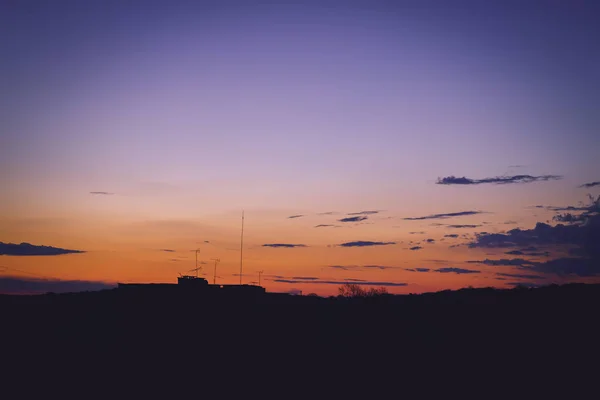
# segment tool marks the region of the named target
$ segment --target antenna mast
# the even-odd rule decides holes
[[[240,255],[240,285],[242,285],[243,259],[243,242],[244,222],[244,211],[242,211],[242,219],[241,236]]]
[[[216,273],[217,263],[220,262],[220,259],[216,258],[210,259],[214,261],[215,261],[214,270],[213,285],[217,284],[216,283]]]
[[[262,271],[258,271],[258,285],[261,286],[261,276],[264,271],[260,270]]]
[[[198,265],[198,254],[200,250],[198,247],[195,251],[195,258],[196,256],[195,263],[196,276],[198,279],[198,274],[199,270]]]

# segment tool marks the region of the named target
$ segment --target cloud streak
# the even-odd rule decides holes
[[[600,186],[600,181],[594,181],[596,182],[585,183],[579,186],[581,188],[591,188],[596,186]]]
[[[289,219],[293,219],[302,217],[305,215],[300,215],[301,214],[297,215],[293,215],[286,217]]]
[[[340,244],[337,246],[344,247],[365,247],[374,246],[393,245],[397,243],[395,242],[387,242],[367,241],[355,241],[351,242],[348,242]]]
[[[33,245],[25,242],[18,244],[0,242],[0,255],[17,256],[54,256],[68,254],[85,253],[85,251],[79,250],[74,250],[54,247],[41,245]]]
[[[476,270],[472,270],[459,268],[449,267],[444,267],[446,268],[441,268],[433,270],[433,272],[445,273],[466,274],[470,274],[479,273],[482,271]]]
[[[410,217],[402,218],[405,220],[417,220],[440,219],[445,219],[453,217],[472,215],[475,215],[485,213],[482,211],[463,211],[459,212],[449,213],[434,214],[426,216],[416,217]]]
[[[372,210],[370,211],[363,211],[351,213],[346,214],[348,215],[367,215],[376,214],[381,212],[381,210]]]
[[[334,285],[342,285],[350,283],[367,286],[380,286],[399,287],[406,286],[409,284],[402,282],[376,281],[366,281],[354,279],[336,280],[305,280],[289,278],[285,278],[281,279],[273,279],[272,282],[291,284],[311,284]]]
[[[115,194],[111,192],[101,191],[92,191],[88,193],[92,195],[113,195]]]
[[[309,247],[303,244],[297,244],[277,243],[273,243],[271,244],[263,244],[262,247],[281,248],[290,248],[305,247]]]
[[[514,175],[512,176],[501,176],[479,179],[474,179],[463,177],[448,176],[443,178],[438,178],[436,184],[445,185],[467,185],[490,184],[505,184],[526,183],[530,183],[540,181],[558,180],[562,179],[562,176],[556,175],[543,175],[539,176],[525,175]]]
[[[337,220],[340,222],[345,222],[343,223],[350,222],[357,222],[361,221],[366,220],[369,218],[365,216],[357,216],[353,217],[348,217]]]

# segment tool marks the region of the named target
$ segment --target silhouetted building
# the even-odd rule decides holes
[[[198,288],[200,289],[208,287],[208,282],[206,279],[194,276],[188,275],[183,275],[178,278],[178,284],[180,287],[191,288]]]
[[[240,285],[234,284],[230,285],[224,284],[210,285],[206,279],[200,277],[188,275],[183,275],[178,277],[177,284],[165,283],[118,283],[118,288],[141,293],[174,292],[179,292],[183,291],[197,293],[212,293],[230,296],[248,296],[267,293],[264,287],[253,285]]]

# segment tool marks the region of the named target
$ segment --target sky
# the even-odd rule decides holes
[[[0,292],[97,288],[121,282],[172,282],[196,267],[196,248],[203,275],[212,282],[217,258],[217,283],[239,283],[241,215],[244,210],[243,283],[260,282],[269,291],[335,294],[343,282],[386,287],[391,293],[417,293],[449,289],[596,281],[600,270],[596,252],[586,253],[598,211],[595,199],[600,193],[600,48],[596,1],[287,1],[11,1],[0,6]],[[575,235],[565,241],[564,228]]]

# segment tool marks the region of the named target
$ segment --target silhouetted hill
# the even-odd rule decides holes
[[[117,289],[94,292],[29,296],[0,296],[3,324],[3,343],[8,344],[4,360],[15,368],[39,368],[47,376],[89,379],[88,374],[102,374],[111,385],[125,377],[128,383],[146,380],[140,391],[148,390],[149,378],[194,386],[208,379],[232,379],[235,375],[248,379],[265,379],[274,384],[310,380],[300,385],[313,385],[325,377],[329,380],[342,379],[358,374],[364,379],[382,379],[390,374],[397,379],[426,376],[457,380],[467,375],[469,380],[509,374],[514,379],[561,375],[576,374],[581,379],[594,370],[583,366],[590,361],[596,364],[600,327],[597,320],[600,301],[600,285],[571,284],[530,289],[467,289],[417,295],[386,295],[370,298],[326,298],[280,294],[244,297],[208,296],[186,292],[163,295],[128,292]],[[232,383],[231,391],[244,389]]]

